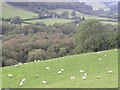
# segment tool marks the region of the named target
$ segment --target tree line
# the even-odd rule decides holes
[[[65,24],[55,24],[52,26],[45,26],[27,25],[23,26],[19,25],[11,24],[4,22],[1,24],[3,33],[2,31],[3,36],[2,39],[3,40],[2,47],[3,45],[2,56],[3,56],[2,65],[5,66],[13,65],[20,62],[21,63],[30,62],[36,60],[44,60],[61,57],[69,55],[80,54],[78,53],[94,52],[103,50],[107,50],[116,48],[120,47],[120,46],[118,43],[119,39],[118,34],[118,30],[117,25],[109,25],[111,24],[104,25],[100,22],[96,20],[84,20],[86,21],[82,21],[79,25],[77,25],[74,23],[73,22]]]

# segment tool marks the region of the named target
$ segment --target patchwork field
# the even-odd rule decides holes
[[[102,51],[98,53],[97,52],[93,53],[89,53],[76,55],[63,57],[50,60],[43,61],[39,62],[31,62],[26,64],[20,65],[17,67],[14,66],[6,67],[2,69],[3,75],[2,74],[3,83],[2,87],[5,88],[47,88],[58,88],[56,87],[63,88],[114,88],[118,87],[118,50],[111,50],[107,51]],[[23,80],[21,79],[26,79],[22,87],[19,86],[20,80]],[[57,74],[60,69],[64,69],[64,70],[61,74]],[[82,77],[86,73],[87,73],[86,78],[86,80],[83,80]],[[10,77],[9,79],[8,74],[12,74],[13,76],[11,79]],[[84,70],[86,72],[84,73],[80,73],[80,70]],[[112,74],[108,74],[108,71],[112,71],[114,73]],[[47,84],[43,84],[42,81],[46,80]],[[70,79],[71,76],[75,77],[74,79]],[[49,70],[46,70],[46,67],[49,67]],[[35,76],[40,75],[37,77]],[[98,77],[99,75],[99,79]]]
[[[65,19],[39,19],[37,20],[29,20],[24,22],[27,22],[35,24],[37,22],[41,22],[47,25],[52,25],[56,23],[63,23],[61,24],[71,22],[73,20]]]

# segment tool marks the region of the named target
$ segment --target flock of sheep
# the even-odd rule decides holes
[[[83,73],[83,74],[81,78],[84,80],[88,79],[87,78],[87,72],[86,71],[81,69],[79,72],[82,73]],[[23,80],[20,80],[19,86],[22,87],[23,86],[25,81],[27,80],[25,79],[21,79]],[[61,74],[65,71],[64,70],[63,67],[62,69],[61,69],[56,73]],[[110,70],[106,72],[111,75],[115,73],[111,70]],[[10,78],[13,78],[13,75],[12,74],[8,74],[9,79]],[[45,80],[41,82],[44,84],[48,84],[49,83]],[[77,77],[74,76],[71,76],[70,79],[73,80]],[[23,64],[21,63],[18,64],[14,66],[17,67],[18,67]],[[51,68],[47,67],[46,66],[46,70],[49,70]],[[100,79],[101,76],[97,76],[97,79]],[[38,78],[39,76],[40,75],[36,75],[35,78]],[[34,62],[39,62],[39,60],[37,61],[38,60],[34,60]],[[99,54],[100,54],[100,52],[96,52]],[[100,60],[103,58],[98,58]],[[108,55],[103,55],[106,56]],[[115,50],[117,50],[116,48]],[[86,55],[85,53],[84,55]],[[26,64],[25,62],[24,64]]]

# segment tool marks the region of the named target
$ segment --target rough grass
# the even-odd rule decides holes
[[[22,9],[13,7],[9,5],[8,4],[3,2],[0,6],[2,5],[2,16],[0,17],[7,18],[11,17],[20,16],[22,18],[31,18],[35,16],[36,16],[36,14]]]
[[[114,88],[118,87],[118,51],[116,50],[110,50],[108,51],[102,51],[100,54],[96,53],[91,53],[76,55],[63,57],[50,60],[43,61],[39,62],[33,62],[22,65],[18,67],[13,66],[9,67],[6,67],[2,69],[3,73],[2,79],[3,81],[3,88],[19,88],[19,83],[21,79],[25,78],[26,80],[23,87],[20,88]],[[81,69],[82,69],[86,71],[88,75],[87,76],[87,80],[82,80],[81,76],[84,75],[78,71]],[[57,74],[58,70],[61,69],[62,67],[65,71],[60,75]],[[113,70],[115,74],[111,75],[110,75],[106,72],[109,70]],[[8,76],[7,76],[9,73],[14,75],[14,77],[12,78],[8,78]],[[77,78],[74,80],[70,80],[71,75],[72,76],[74,76]],[[49,83],[47,84],[42,84],[42,81],[45,80]],[[46,70],[45,68],[49,66],[50,70]],[[102,78],[98,79],[97,78],[98,74]],[[38,74],[40,76],[37,78],[34,77]],[[102,59],[103,60],[99,60],[100,56]],[[106,55],[108,56],[103,56]]]
[[[47,25],[52,25],[56,23],[63,23],[61,24],[71,22],[73,20],[65,19],[41,19],[37,20],[29,20],[24,22],[27,22],[35,24],[35,22],[41,22],[46,24]]]

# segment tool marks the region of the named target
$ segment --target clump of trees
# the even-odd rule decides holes
[[[107,27],[105,26],[107,25],[104,25],[98,21],[96,20],[89,20],[87,21],[86,21],[80,24],[78,28],[77,27],[76,36],[76,40],[77,38],[76,42],[75,51],[73,52],[77,53],[90,52],[94,52],[104,50],[108,50],[114,48],[118,48],[118,32],[117,28],[115,31],[109,29],[111,28]]]
[[[114,26],[108,25],[104,25],[98,21],[96,20],[85,20],[79,24],[79,26],[74,23],[60,24],[55,24],[52,26],[42,26],[30,25],[20,26],[16,25],[12,25],[8,23],[4,23],[1,25],[3,28],[3,33],[2,33],[4,37],[1,39],[3,40],[2,45],[3,46],[2,51],[2,58],[3,56],[2,65],[4,66],[13,65],[20,62],[22,63],[26,62],[30,62],[34,60],[44,60],[49,59],[66,56],[66,55],[70,55],[87,52],[94,52],[98,51],[111,49],[119,47],[118,40],[119,42],[117,26],[118,25]]]

